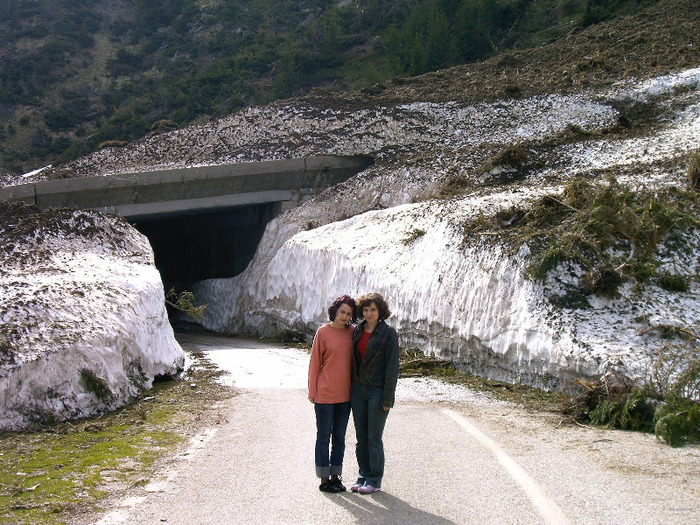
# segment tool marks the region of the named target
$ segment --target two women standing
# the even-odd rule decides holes
[[[340,296],[328,309],[330,323],[319,328],[314,339],[309,369],[309,399],[314,403],[317,423],[316,458],[316,471],[321,480],[320,490],[326,492],[340,492],[346,490],[340,480],[345,447],[344,441],[351,405],[357,440],[356,452],[360,475],[351,490],[365,494],[380,491],[384,468],[383,431],[389,411],[393,406],[399,366],[398,335],[385,321],[391,314],[385,299],[379,293],[369,293],[358,298],[357,303],[348,296]],[[364,318],[357,327],[352,326],[357,312]]]

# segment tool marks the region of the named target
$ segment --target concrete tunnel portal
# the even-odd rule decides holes
[[[0,200],[28,202],[42,209],[54,207],[74,207],[121,215],[149,239],[166,290],[189,290],[195,282],[207,279],[232,277],[243,271],[252,259],[267,225],[274,217],[333,185],[344,181],[373,164],[373,158],[363,155],[349,156],[319,156],[280,160],[182,168],[124,174],[50,180],[0,188]]]

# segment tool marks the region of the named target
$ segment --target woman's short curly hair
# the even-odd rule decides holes
[[[387,319],[391,316],[391,312],[389,308],[388,304],[381,294],[375,292],[371,292],[361,296],[356,300],[358,315],[362,316],[363,309],[372,303],[376,304],[379,314],[379,319]]]
[[[328,315],[331,322],[335,320],[338,310],[342,304],[348,305],[352,310],[352,317],[351,322],[356,322],[357,318],[357,310],[356,302],[351,296],[347,295],[342,295],[334,300],[331,306],[328,307]]]

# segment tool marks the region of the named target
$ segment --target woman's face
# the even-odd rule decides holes
[[[379,311],[376,303],[373,302],[368,305],[363,307],[363,317],[368,323],[373,324],[379,322]]]
[[[337,310],[335,318],[333,322],[336,326],[341,327],[348,325],[352,320],[352,309],[348,304],[342,303]]]

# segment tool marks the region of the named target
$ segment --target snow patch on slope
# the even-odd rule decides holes
[[[249,269],[234,279],[199,282],[194,290],[201,302],[208,303],[204,327],[215,331],[271,335],[287,329],[312,334],[323,320],[327,304],[340,293],[358,294],[377,289],[385,294],[395,314],[390,321],[398,327],[404,344],[456,360],[465,368],[493,377],[553,387],[573,376],[595,375],[617,366],[641,374],[654,340],[639,335],[641,319],[691,324],[698,317],[697,263],[667,259],[668,268],[690,268],[693,287],[686,295],[670,294],[651,288],[642,299],[626,288],[618,301],[595,300],[591,310],[577,311],[553,307],[547,300],[568,276],[560,274],[543,285],[522,279],[527,247],[516,254],[484,238],[471,238],[462,225],[482,211],[485,215],[557,189],[573,176],[597,177],[606,170],[614,171],[623,182],[637,186],[682,184],[681,158],[696,147],[700,136],[700,68],[639,83],[625,82],[604,93],[545,96],[468,105],[423,102],[358,110],[337,110],[281,103],[249,108],[213,122],[141,140],[125,148],[99,151],[68,166],[76,175],[110,174],[168,168],[289,158],[321,154],[369,154],[377,160],[373,167],[270,222]],[[500,185],[486,179],[481,170],[503,147],[525,143],[529,156],[525,179]],[[620,109],[646,103],[660,115],[658,121],[634,138],[610,140],[607,135],[620,121]],[[434,199],[456,177],[467,181],[463,196]],[[562,141],[561,136],[573,128],[596,134]],[[23,182],[48,177],[48,169],[28,176]],[[125,270],[129,283],[139,273]],[[115,301],[116,292],[97,301]],[[19,279],[2,286],[26,285]],[[492,174],[509,173],[501,165]],[[79,271],[64,261],[70,273]]]

